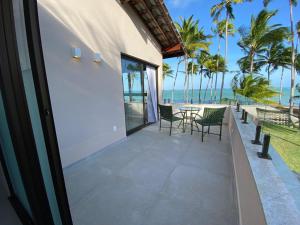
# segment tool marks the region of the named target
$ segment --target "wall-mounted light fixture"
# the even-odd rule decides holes
[[[77,60],[80,60],[81,56],[81,49],[79,48],[73,48],[72,51],[72,57]]]
[[[94,57],[93,61],[97,63],[100,63],[102,60],[101,54],[98,52],[96,52],[94,53]]]

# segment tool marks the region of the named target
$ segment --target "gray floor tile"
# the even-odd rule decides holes
[[[225,125],[223,138],[221,143],[216,136],[205,136],[205,142],[201,142],[200,133],[190,135],[189,131],[183,133],[177,129],[170,137],[167,128],[160,131],[156,125],[152,125],[128,137],[126,141],[112,146],[65,170],[66,185],[71,206],[71,211],[75,225],[165,225],[211,225],[232,225],[237,224],[237,211],[235,205],[234,196],[231,152]]]

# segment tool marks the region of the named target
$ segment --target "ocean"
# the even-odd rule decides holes
[[[174,102],[177,103],[183,103],[184,101],[184,90],[174,90]],[[282,105],[284,105],[288,106],[289,102],[289,98],[290,90],[289,88],[283,88],[282,103]],[[194,90],[194,96],[192,99],[192,92],[190,89],[189,94],[189,102],[191,102],[191,98],[193,103],[198,103],[199,101],[199,97],[198,99],[199,93],[199,89],[195,89],[197,90]],[[210,89],[207,90],[206,98],[204,99],[205,94],[205,90],[201,90],[201,95],[202,103],[210,103],[211,101],[210,93]],[[223,91],[223,98],[234,99],[234,96],[231,88],[225,88]],[[163,98],[167,103],[169,98],[171,101],[172,95],[172,90],[164,90],[163,93]],[[219,101],[220,91],[220,89],[216,89],[216,98],[217,102]],[[279,102],[279,96],[276,96],[272,98],[273,101],[278,102]],[[212,98],[212,102],[216,102],[214,100],[214,89],[213,91]],[[279,88],[277,91],[279,92]]]

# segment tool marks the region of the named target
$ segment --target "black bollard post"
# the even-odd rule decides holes
[[[243,110],[242,108],[242,116],[240,120],[244,120],[245,112],[244,108]]]
[[[260,137],[261,133],[261,126],[259,125],[255,127],[257,128],[256,129],[255,140],[250,141],[252,142],[252,144],[261,145]]]
[[[237,106],[236,111],[239,112],[240,112],[240,104],[241,103],[237,102]]]
[[[262,147],[262,152],[258,152],[257,154],[259,158],[267,159],[270,160],[272,159],[270,155],[268,154],[270,142],[270,138],[271,138],[270,134],[265,134],[264,137],[264,139]]]
[[[248,114],[249,113],[245,111],[244,114],[244,119],[243,124],[248,124],[247,120]]]

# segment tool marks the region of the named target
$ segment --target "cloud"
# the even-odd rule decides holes
[[[169,2],[168,0],[169,4],[176,8],[180,8],[179,7],[181,8],[186,7],[192,4],[193,3],[201,1],[199,0],[169,0]]]

